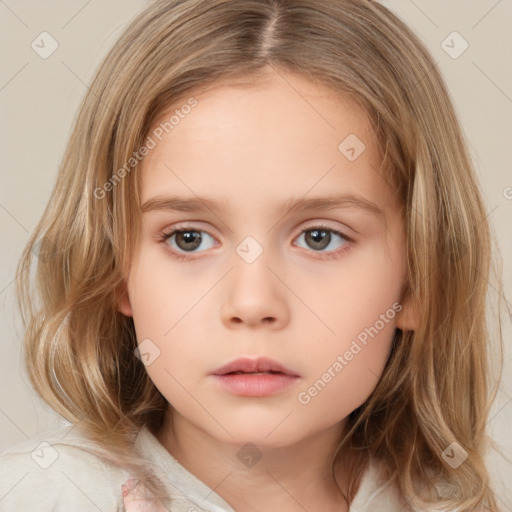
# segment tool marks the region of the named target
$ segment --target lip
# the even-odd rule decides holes
[[[245,357],[236,359],[217,369],[212,372],[212,375],[220,376],[235,372],[242,372],[246,373],[259,372],[276,373],[278,372],[290,376],[299,377],[301,376],[287,368],[283,365],[272,359],[266,357],[262,357],[255,359]]]
[[[249,359],[251,358],[239,358],[215,370],[212,375],[221,389],[235,395],[250,397],[264,397],[274,395],[284,390],[294,384],[300,379],[299,375],[274,360],[267,358]]]

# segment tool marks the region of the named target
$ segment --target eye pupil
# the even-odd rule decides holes
[[[181,231],[176,234],[176,242],[180,249],[187,251],[195,250],[201,244],[202,238],[201,234],[196,231]]]
[[[319,249],[323,249],[329,245],[331,238],[330,232],[325,230],[314,229],[308,231],[305,236],[307,242],[312,248]]]
[[[179,251],[194,253],[203,243],[203,230],[185,229],[181,230],[175,230],[173,234],[165,238],[168,240],[174,239],[174,243]],[[330,245],[332,238],[333,230],[318,227],[304,230],[303,234],[305,241],[309,248],[319,252],[323,251]],[[334,231],[338,237],[345,238],[339,233]],[[207,233],[206,237],[211,237]]]

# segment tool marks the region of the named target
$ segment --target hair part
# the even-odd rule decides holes
[[[25,326],[24,352],[28,374],[36,391],[58,413],[84,429],[88,436],[108,451],[111,461],[132,470],[153,494],[164,501],[169,498],[147,461],[129,451],[137,432],[146,424],[154,434],[161,427],[167,403],[133,352],[138,345],[132,320],[119,312],[116,304],[140,234],[140,162],[125,166],[144,143],[159,116],[199,92],[225,84],[254,85],[269,69],[297,74],[350,100],[367,113],[382,155],[381,176],[396,188],[407,230],[408,283],[403,295],[415,303],[421,319],[416,331],[397,331],[385,371],[370,398],[350,415],[346,434],[339,448],[349,479],[343,491],[351,502],[369,459],[381,459],[400,491],[417,510],[497,508],[483,459],[488,441],[485,428],[492,399],[489,348],[486,302],[491,266],[491,232],[481,194],[457,117],[442,77],[422,43],[401,20],[377,2],[362,0],[208,0],[157,0],[132,21],[102,63],[80,109],[64,155],[51,199],[23,254],[18,269],[18,298]],[[456,470],[446,463],[441,453],[453,442],[459,443],[470,456]],[[35,264],[34,290],[29,277]],[[503,290],[498,277],[493,287]],[[99,200],[98,189],[108,190]],[[501,344],[501,322],[497,336]]]

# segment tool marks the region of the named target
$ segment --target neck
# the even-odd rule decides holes
[[[249,444],[227,444],[219,442],[200,429],[189,423],[176,410],[172,415],[167,413],[164,424],[157,436],[162,445],[177,459],[180,464],[211,488],[238,512],[254,512],[264,510],[279,510],[283,512],[303,512],[307,510],[317,510],[343,512],[348,510],[348,504],[340,488],[346,488],[338,465],[332,468],[332,458],[341,439],[342,425],[338,424],[325,431],[288,446],[256,446]]]

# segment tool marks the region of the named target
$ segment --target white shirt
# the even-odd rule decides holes
[[[102,451],[97,446],[80,433],[80,427],[71,425],[52,428],[0,452],[0,512],[125,512],[121,487],[132,476],[126,471],[101,459],[93,450]],[[143,428],[136,439],[135,449],[153,462],[157,472],[161,476],[173,499],[171,512],[236,512],[224,499],[181,465],[147,428]],[[389,483],[382,481],[376,465],[372,463],[363,477],[357,494],[350,507],[350,512],[388,512],[405,511],[404,502]]]

